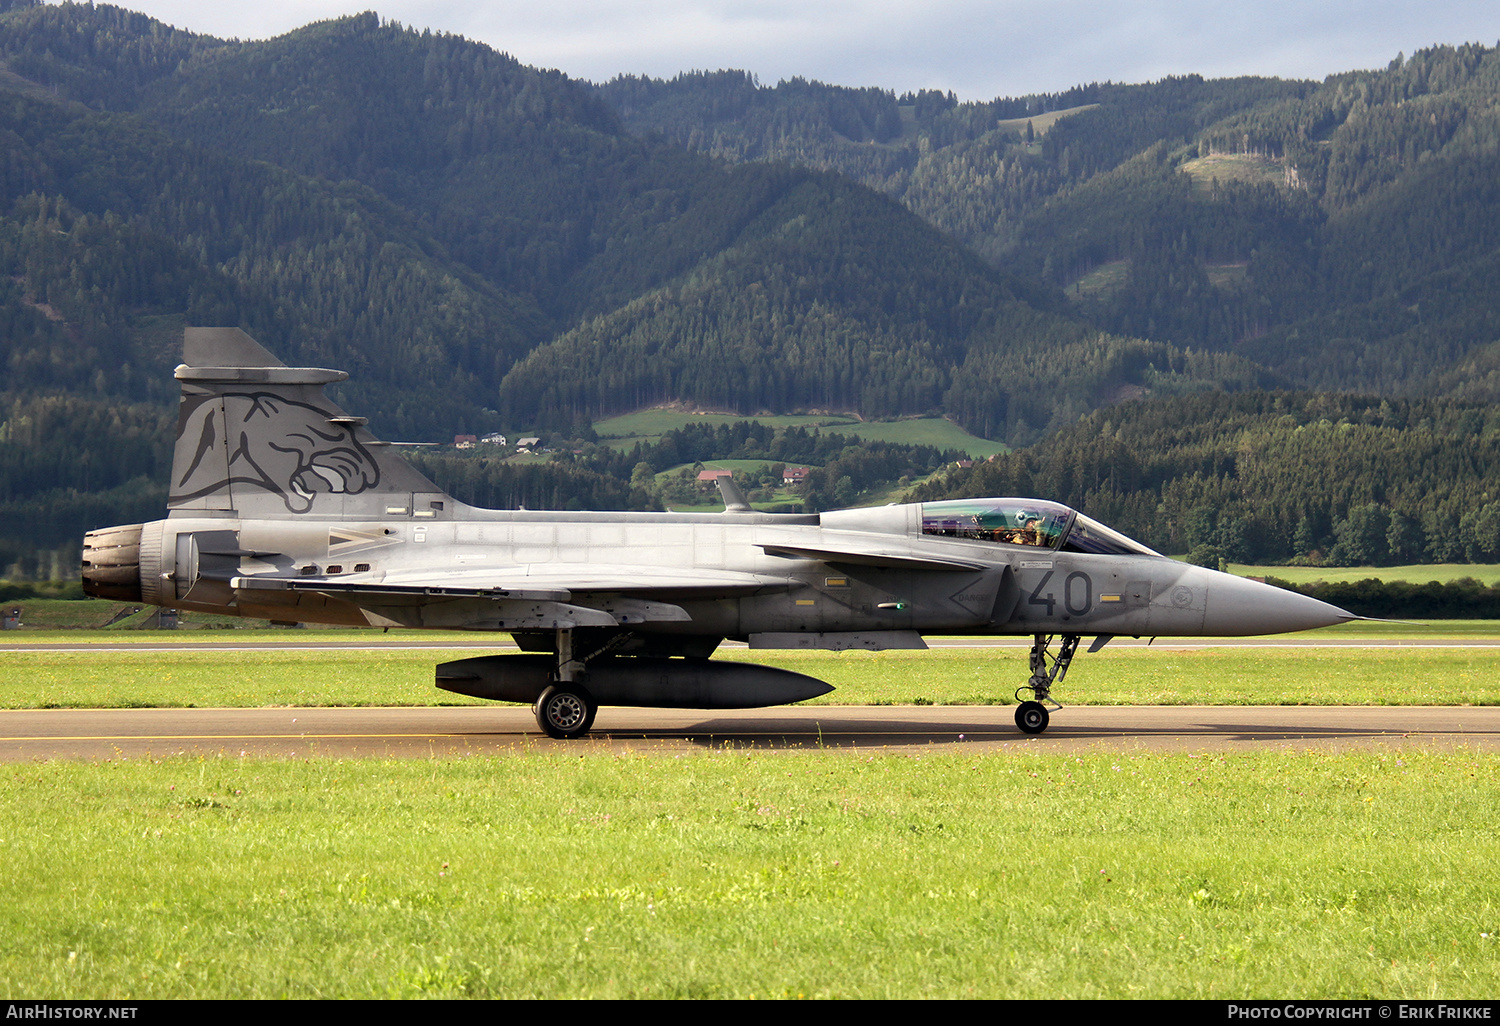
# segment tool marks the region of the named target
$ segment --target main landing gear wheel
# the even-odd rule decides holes
[[[584,687],[575,683],[562,683],[548,687],[537,700],[535,707],[536,719],[541,730],[551,737],[558,739],[571,739],[583,736],[592,727],[597,711],[597,705]]]
[[[1018,728],[1024,733],[1032,735],[1040,734],[1047,728],[1049,721],[1049,713],[1046,707],[1037,701],[1024,701],[1018,707],[1015,714],[1015,721]]]

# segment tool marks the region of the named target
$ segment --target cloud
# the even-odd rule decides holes
[[[1057,90],[1089,81],[1139,82],[1187,72],[1216,77],[1253,74],[1320,79],[1333,72],[1383,66],[1393,57],[1436,43],[1495,42],[1500,38],[1500,4],[1468,0],[1413,5],[1409,0],[1266,0],[1256,5],[1230,5],[1202,0],[959,0],[937,3],[884,0],[583,0],[546,4],[513,0],[390,0],[378,13],[413,27],[452,32],[487,43],[524,61],[599,82],[625,72],[668,78],[683,70],[740,67],[768,83],[795,76],[854,86],[951,89],[967,100]],[[136,7],[182,28],[240,38],[266,38],[314,21],[359,12],[370,0],[265,0],[256,4],[204,5],[193,0],[142,0]]]

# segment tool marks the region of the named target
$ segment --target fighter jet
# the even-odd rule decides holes
[[[191,328],[186,331],[179,417],[166,519],[89,532],[83,548],[83,587],[92,596],[278,622],[509,633],[522,653],[446,661],[435,670],[437,687],[486,699],[532,703],[539,728],[555,738],[586,735],[600,704],[719,709],[786,704],[828,693],[832,686],[805,674],[709,658],[726,638],[760,649],[923,649],[926,635],[1031,635],[1030,678],[1017,689],[1017,728],[1030,735],[1044,731],[1081,638],[1092,636],[1091,653],[1116,636],[1240,636],[1305,630],[1355,619],[1345,610],[1292,592],[1172,560],[1063,504],[1034,498],[975,498],[790,515],[755,512],[727,482],[724,513],[499,511],[474,508],[447,495],[323,393],[326,385],[348,378],[339,370],[287,367],[238,328]]]

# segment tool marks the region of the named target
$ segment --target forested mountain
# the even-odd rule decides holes
[[[1500,278],[1500,52],[1471,44],[1428,49],[1383,70],[1336,75],[1321,83],[1252,79],[1205,81],[1192,75],[1145,85],[1089,85],[1064,93],[968,104],[933,93],[906,96],[796,82],[764,88],[742,73],[685,74],[668,82],[624,77],[599,87],[634,131],[659,132],[683,146],[734,160],[781,160],[840,171],[888,194],[1001,267],[1064,288],[1076,313],[1107,332],[1238,354],[1274,370],[1297,386],[1417,395],[1460,393],[1479,400],[1500,398],[1500,326],[1493,301]]]
[[[1014,248],[1024,219],[1052,197],[1111,169],[1164,139],[1183,141],[1234,112],[1309,92],[1312,84],[1251,78],[1205,82],[1201,77],[1168,78],[1149,85],[1090,84],[1059,93],[960,103],[954,95],[928,90],[902,95],[876,89],[854,89],[795,79],[767,88],[742,71],[686,72],[669,81],[623,75],[599,87],[600,95],[616,107],[627,127],[640,134],[656,132],[686,148],[732,161],[772,160],[836,171],[888,194],[982,254],[997,260]]]
[[[523,426],[555,427],[672,399],[746,412],[822,406],[887,416],[947,409],[980,433],[1030,439],[1128,387],[1205,387],[1261,380],[1245,362],[1192,360],[1172,347],[1104,334],[1064,314],[1060,298],[1030,277],[1001,273],[903,209],[838,176],[776,166],[729,167],[658,140],[635,139],[593,90],[458,37],[410,30],[370,15],[324,22],[267,42],[229,43],[178,32],[112,7],[18,5],[0,20],[0,54],[16,77],[7,114],[12,151],[3,200],[11,205],[12,268],[34,353],[11,364],[39,369],[67,332],[125,341],[104,355],[96,344],[65,356],[67,382],[17,376],[16,385],[78,387],[105,361],[108,389],[124,398],[149,397],[178,321],[242,323],[288,359],[349,368],[351,403],[371,410],[379,427],[406,435]],[[124,271],[117,260],[100,262],[87,282],[57,234],[145,238],[160,266]],[[1087,356],[1077,367],[1054,358],[1064,347]],[[119,280],[151,280],[149,296]]]
[[[146,515],[160,488],[162,441],[120,453],[38,410],[71,410],[80,425],[165,429],[184,324],[240,324],[289,362],[349,369],[341,399],[387,437],[429,439],[498,428],[578,430],[598,415],[671,400],[742,411],[830,408],[888,416],[947,410],[982,434],[1028,440],[1125,391],[1252,385],[1266,376],[1248,362],[1191,356],[1167,344],[1114,337],[1066,315],[1061,297],[1032,278],[1003,273],[893,202],[837,175],[780,165],[730,166],[661,141],[634,138],[593,89],[455,36],[414,31],[369,15],[317,24],[270,41],[242,43],[186,33],[113,6],[8,2],[0,10],[0,336],[4,361],[0,517],[5,552],[68,544],[96,522]],[[76,480],[81,451],[95,473]]]
[[[392,433],[455,429],[494,404],[492,382],[518,357],[547,337],[548,321],[530,299],[509,292],[449,257],[417,218],[357,182],[323,180],[176,140],[138,114],[101,111],[57,97],[72,83],[87,97],[97,89],[87,72],[125,60],[109,46],[122,35],[138,39],[140,18],[115,9],[65,6],[18,10],[0,18],[0,42],[11,65],[29,68],[47,90],[17,86],[0,103],[0,130],[7,158],[0,170],[0,263],[4,266],[7,392],[55,389],[128,400],[171,400],[183,324],[242,324],[290,360],[353,370],[350,402],[375,407]],[[10,49],[45,51],[46,60],[10,59]],[[114,97],[124,107],[140,98],[123,88]],[[154,65],[143,59],[134,79]]]
[[[831,410],[877,418],[941,412],[979,435],[1042,448],[1006,461],[1045,460],[1123,399],[1153,399],[1166,418],[1248,418],[1216,403],[1283,403],[1264,389],[1335,389],[1455,400],[1415,419],[1450,425],[1500,389],[1497,59],[1486,47],[1435,48],[1381,70],[1310,82],[1184,78],[965,104],[943,93],[843,89],[795,79],[769,88],[736,71],[582,84],[460,37],[410,29],[370,14],[319,23],[266,42],[229,41],[181,31],[113,6],[0,1],[0,562],[26,547],[71,545],[87,526],[147,516],[158,506],[183,325],[239,324],[290,363],[348,369],[340,400],[388,438],[433,439],[505,428],[586,438],[596,418],[665,402],[736,412]],[[1302,524],[1242,517],[1280,477],[1216,485],[1184,509],[1214,506],[1213,530],[1185,529],[1163,471],[1136,496],[1035,478],[1170,547],[1255,545],[1284,555],[1333,553],[1352,508],[1383,504],[1390,517],[1477,516],[1500,491],[1483,440],[1445,429],[1446,500],[1383,493],[1302,505],[1308,545],[1274,542]],[[449,466],[456,479],[532,504],[647,504],[621,469],[600,455],[527,477]],[[870,450],[833,456],[808,501],[820,505],[874,467],[931,460]],[[1488,553],[1487,528],[1472,527],[1463,553]],[[1236,461],[1223,480],[1237,482],[1252,463]],[[1297,450],[1266,445],[1289,468]],[[1305,404],[1368,402],[1302,395]]]
[[[1493,562],[1500,552],[1500,408],[1446,400],[1406,400],[1323,394],[1256,392],[1128,402],[1090,414],[1033,448],[948,474],[915,491],[915,499],[991,495],[1043,495],[1072,504],[1165,552],[1188,553],[1202,561],[1301,561],[1321,566],[1464,561]]]

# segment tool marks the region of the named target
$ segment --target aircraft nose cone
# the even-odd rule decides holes
[[[1311,629],[1351,621],[1356,616],[1337,606],[1274,586],[1222,573],[1214,573],[1206,592],[1204,634],[1212,636],[1239,636],[1284,633]]]

